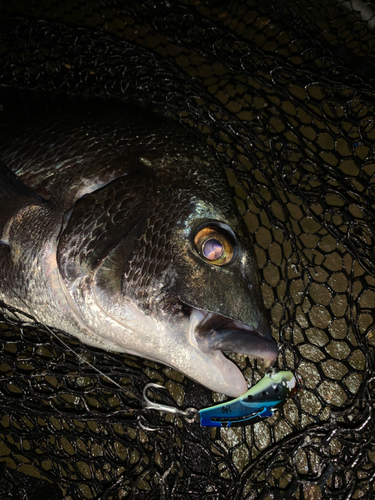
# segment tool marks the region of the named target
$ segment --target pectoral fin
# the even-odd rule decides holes
[[[9,244],[8,237],[8,229],[13,218],[20,210],[30,205],[41,205],[47,202],[30,188],[0,160],[0,244]]]

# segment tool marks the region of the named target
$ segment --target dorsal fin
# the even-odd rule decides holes
[[[29,205],[40,205],[47,202],[30,188],[15,174],[8,168],[2,160],[0,160],[0,244],[9,244],[6,233],[6,228],[11,219],[23,208]]]

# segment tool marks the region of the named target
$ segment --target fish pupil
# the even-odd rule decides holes
[[[203,244],[202,252],[205,258],[212,261],[219,259],[223,254],[224,250],[224,248],[222,244],[219,240],[213,238],[205,241],[204,246]]]

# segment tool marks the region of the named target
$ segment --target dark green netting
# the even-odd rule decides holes
[[[0,498],[48,498],[225,499],[374,499],[375,461],[373,411],[375,276],[374,213],[375,160],[374,155],[375,3],[356,0],[231,2],[188,0],[133,2],[107,1],[29,2],[21,1],[1,2],[0,37],[0,69],[1,101],[4,108],[37,106],[49,98],[62,103],[84,96],[123,101],[126,106],[152,107],[192,128],[211,147],[228,174],[228,179],[253,238],[262,278],[262,293],[280,349],[279,366],[302,375],[305,388],[270,418],[249,426],[219,430],[204,429],[172,416],[142,411],[142,388],[150,380],[168,387],[155,396],[166,404],[205,407],[221,398],[170,369],[133,356],[117,355],[90,349],[71,338],[51,335],[45,328],[26,325],[24,316],[17,322],[5,307],[1,324],[0,398]],[[262,377],[262,367],[239,356],[232,356],[252,384]],[[144,427],[157,427],[157,432],[139,429],[136,419],[140,414]],[[85,360],[102,370],[98,374]],[[75,357],[66,344],[80,355]]]

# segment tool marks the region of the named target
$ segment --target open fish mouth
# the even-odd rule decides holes
[[[278,352],[277,346],[271,335],[270,330],[263,332],[240,323],[231,319],[218,314],[200,310],[194,310],[191,314],[195,317],[190,320],[196,322],[201,318],[195,329],[195,337],[201,350],[206,351],[217,350],[235,352],[235,353],[244,354],[263,360],[266,367],[270,366],[276,359]]]
[[[262,326],[262,331],[253,328],[219,314],[197,309],[192,309],[190,319],[191,342],[195,343],[201,352],[212,358],[212,362],[219,371],[227,386],[226,390],[220,390],[228,395],[240,395],[247,390],[247,385],[243,375],[236,365],[223,355],[222,351],[236,353],[263,360],[265,367],[271,366],[277,358],[278,352],[277,345],[271,334],[269,325]]]

